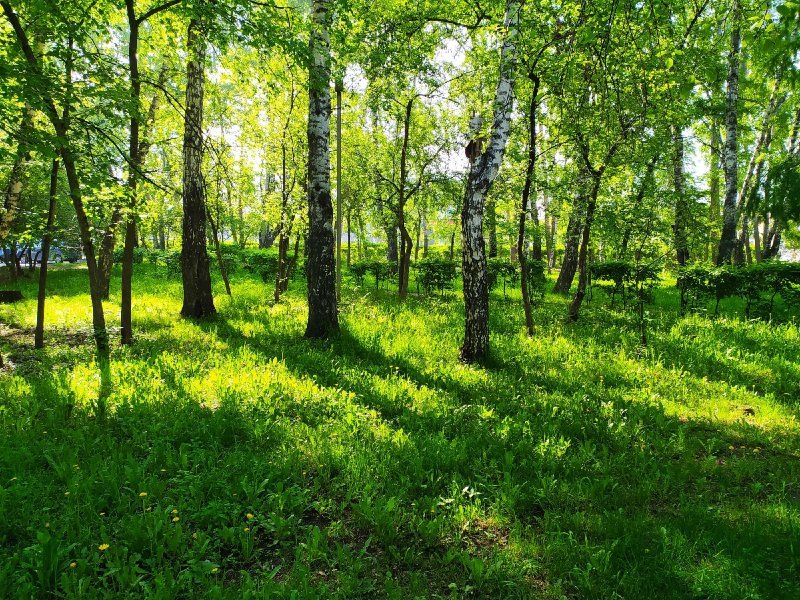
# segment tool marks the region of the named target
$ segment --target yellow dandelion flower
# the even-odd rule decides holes
[[[111,547],[110,546],[108,543],[104,543],[98,546],[98,550],[103,551],[104,551]]]
[[[244,530],[244,532],[248,533],[249,531],[250,533],[250,529],[249,527],[245,527]]]
[[[104,512],[100,512],[99,514],[100,516],[104,516],[107,514]]]
[[[180,517],[176,516],[172,518],[172,522],[175,523],[179,521],[180,521]]]
[[[211,571],[211,573],[216,573],[220,570],[216,567],[214,567]]]
[[[192,534],[192,538],[196,540],[198,537],[198,536],[196,532]]]
[[[69,565],[70,568],[75,569],[77,567],[77,563],[73,561]]]
[[[139,493],[139,497],[145,497],[149,494],[148,493],[143,491]]]
[[[173,509],[171,512],[171,514],[174,514],[172,515],[178,514],[178,510],[177,509]]]
[[[247,513],[246,517],[249,521],[250,520],[254,518],[254,515],[251,513]]]

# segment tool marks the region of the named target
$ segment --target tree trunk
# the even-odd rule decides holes
[[[423,259],[427,258],[428,254],[429,240],[427,220],[426,215],[424,210],[422,216],[422,221],[421,225],[422,229],[422,235],[423,239],[422,243],[423,253]]]
[[[741,45],[740,34],[740,13],[739,0],[734,0],[731,13],[733,21],[731,36],[731,44],[728,61],[728,67],[725,116],[726,126],[726,134],[724,156],[725,195],[723,209],[723,221],[717,259],[717,264],[725,264],[730,263],[737,243],[736,228],[738,219],[737,208],[738,180],[738,162],[737,158],[738,148],[737,138],[738,128],[739,69]]]
[[[216,313],[213,299],[209,263],[206,245],[206,207],[204,183],[202,173],[203,143],[203,114],[205,43],[199,20],[192,18],[188,30],[188,49],[186,101],[183,148],[183,211],[182,260],[183,303],[181,315],[185,317],[200,318]]]
[[[604,172],[619,149],[622,140],[618,140],[610,146],[599,168],[594,168],[590,162],[590,151],[589,146],[586,142],[581,143],[581,154],[587,171],[591,177],[592,184],[589,196],[581,237],[581,241],[578,256],[578,266],[579,278],[576,293],[569,307],[569,316],[571,320],[576,321],[585,295],[588,279],[588,269],[587,260],[590,234],[597,203],[598,196]]]
[[[329,155],[331,106],[330,83],[330,18],[328,0],[314,0],[312,7],[312,29],[310,41],[311,63],[309,69],[308,166],[308,201],[309,219],[307,275],[309,312],[305,336],[312,338],[324,338],[339,330],[334,257],[333,209],[330,191],[330,160]]]
[[[558,278],[554,287],[554,292],[565,295],[569,293],[578,267],[578,253],[580,240],[585,221],[588,201],[587,192],[588,183],[591,179],[591,174],[585,166],[583,166],[578,177],[574,208],[568,222],[564,246],[564,254]]]
[[[578,270],[579,276],[578,283],[578,287],[569,308],[569,316],[572,321],[577,321],[581,305],[585,295],[588,278],[587,259],[591,227],[595,213],[598,194],[602,179],[603,169],[593,172],[593,183],[588,202],[586,216],[582,229],[580,246],[578,254]]]
[[[513,89],[516,63],[517,59],[515,42],[518,31],[521,2],[517,0],[508,0],[506,5],[505,26],[506,34],[502,45],[500,59],[500,74],[495,94],[491,134],[485,153],[476,158],[472,162],[467,182],[461,217],[462,225],[462,259],[463,291],[465,306],[465,335],[460,358],[467,363],[486,359],[489,351],[489,321],[488,284],[486,264],[486,252],[483,235],[483,218],[485,198],[500,169],[509,135],[513,100]]]
[[[528,285],[528,267],[525,244],[526,217],[529,205],[530,192],[535,173],[536,155],[536,114],[538,103],[538,95],[540,80],[533,72],[528,75],[533,83],[533,90],[529,107],[529,121],[528,160],[526,170],[526,176],[521,199],[517,245],[517,253],[521,269],[521,275],[520,282],[526,328],[529,337],[534,335],[534,325]],[[534,244],[534,260],[541,260],[541,236],[538,235],[538,256],[536,256],[536,244]],[[538,219],[534,226],[538,229]],[[532,212],[536,213],[535,206]]]
[[[398,294],[401,299],[406,298],[408,290],[411,257],[413,242],[406,225],[405,212],[405,206],[408,199],[406,185],[408,171],[407,164],[408,147],[410,132],[410,127],[414,97],[406,103],[403,125],[403,139],[400,160],[400,180],[396,190],[398,195],[396,217],[401,239],[398,274]]]
[[[675,219],[673,229],[677,264],[682,267],[686,265],[689,257],[689,248],[687,230],[690,216],[688,202],[685,191],[684,148],[684,140],[681,128],[673,124],[673,178],[675,198]]]
[[[717,263],[718,249],[712,242],[720,235],[719,223],[720,219],[720,173],[721,169],[720,160],[720,153],[722,149],[722,142],[719,130],[719,125],[715,117],[712,121],[709,178],[709,241],[706,245],[706,254],[705,259]]]
[[[46,227],[42,245],[37,302],[37,316],[34,337],[34,348],[39,349],[44,348],[44,325],[47,275],[49,255],[51,245],[55,214],[57,194],[57,186],[59,165],[58,158],[53,158],[50,179],[48,215]]]
[[[210,212],[207,209],[207,217],[211,228],[211,232],[219,269],[226,290],[226,294],[231,297],[232,293],[226,266],[224,260],[219,239],[217,226]]]

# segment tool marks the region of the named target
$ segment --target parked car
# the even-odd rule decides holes
[[[53,263],[60,263],[65,261],[70,263],[74,263],[82,259],[82,252],[77,248],[73,247],[61,242],[54,242],[51,246],[49,252],[48,262]],[[30,265],[32,261],[34,265],[41,262],[42,248],[39,243],[32,247],[23,247],[17,249],[17,258],[20,264]],[[7,248],[2,248],[4,261],[8,263],[10,259],[11,250]]]

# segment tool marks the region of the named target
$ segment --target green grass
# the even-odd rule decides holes
[[[239,274],[233,278],[233,300],[217,295],[218,318],[198,323],[179,319],[180,284],[139,264],[135,284],[136,345],[112,352],[114,390],[106,417],[94,415],[99,378],[93,362],[85,270],[58,268],[51,274],[47,350],[29,350],[36,301],[0,306],[0,341],[11,368],[0,374],[0,597],[8,597],[297,598],[800,598],[800,334],[796,325],[741,321],[731,304],[720,318],[678,317],[676,290],[664,286],[650,310],[649,347],[639,348],[635,315],[610,309],[598,293],[577,324],[565,323],[565,300],[551,295],[536,311],[537,336],[526,339],[517,295],[492,294],[492,360],[482,368],[457,362],[463,315],[459,294],[398,301],[391,292],[345,285],[341,335],[327,343],[304,341],[305,303],[298,282],[277,306],[262,281]],[[106,304],[111,325],[117,325],[118,296]],[[27,298],[35,298],[33,281],[20,284]]]

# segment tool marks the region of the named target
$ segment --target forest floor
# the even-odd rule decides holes
[[[298,281],[277,306],[260,278],[240,274],[233,277],[233,299],[217,295],[218,317],[200,323],[179,319],[180,281],[138,264],[134,290],[136,345],[122,349],[112,327],[114,389],[105,409],[95,402],[100,380],[94,363],[85,269],[65,266],[51,270],[46,350],[30,350],[36,297],[33,279],[18,285],[28,300],[0,307],[0,348],[8,362],[0,377],[0,598],[34,597],[271,598],[800,598],[800,334],[796,323],[746,322],[734,305],[723,305],[722,317],[678,316],[676,289],[665,284],[649,311],[649,346],[641,349],[634,311],[612,310],[599,292],[576,325],[565,323],[565,299],[550,295],[536,308],[537,336],[526,338],[517,293],[492,292],[492,362],[470,367],[457,361],[464,315],[459,293],[397,301],[393,292],[361,289],[346,279],[339,336],[327,343],[304,341],[305,301]],[[118,295],[105,304],[111,325],[118,325]]]

